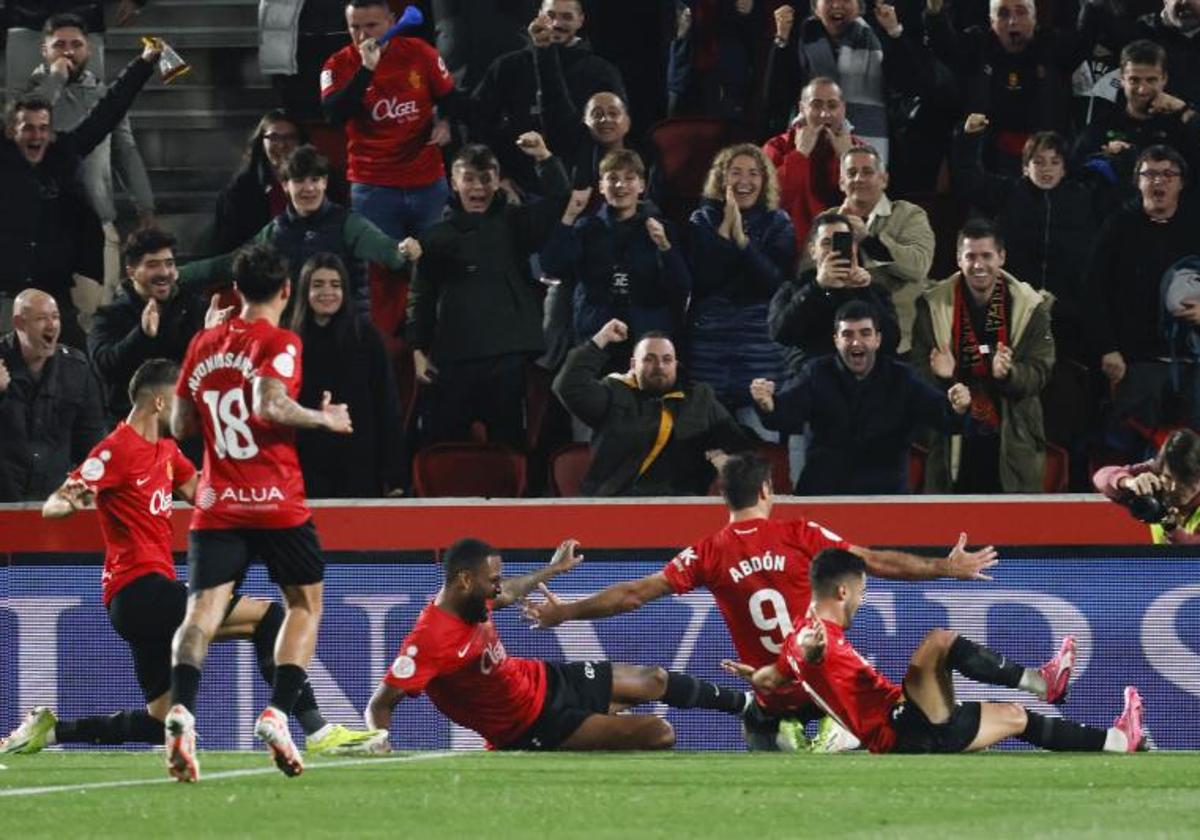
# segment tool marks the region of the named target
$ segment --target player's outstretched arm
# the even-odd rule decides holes
[[[42,510],[43,517],[52,519],[68,517],[77,511],[82,509],[92,502],[94,494],[82,479],[68,478],[61,486],[50,495],[44,503]]]
[[[567,621],[602,618],[632,611],[651,601],[672,593],[673,589],[663,573],[659,572],[635,581],[617,583],[587,598],[571,602],[561,601],[545,590],[546,600],[539,603],[525,602],[523,609],[526,617],[533,621],[536,628],[544,629],[556,626]]]
[[[757,690],[763,693],[768,693],[793,681],[786,676],[773,664],[756,669],[752,666],[744,663],[726,659],[721,661],[721,666],[726,672],[739,677],[750,683]]]
[[[380,682],[372,696],[364,713],[364,720],[368,730],[387,732],[390,728],[392,715],[395,707],[405,694],[402,690],[388,685],[384,682]],[[380,740],[382,745],[387,745],[386,737]]]
[[[579,545],[577,540],[568,538],[561,543],[549,563],[544,567],[529,574],[503,580],[501,584],[501,594],[493,601],[493,609],[500,609],[511,605],[521,600],[535,588],[549,580],[574,568],[583,560],[583,555],[576,552]]]
[[[261,375],[255,379],[253,389],[253,411],[256,416],[265,421],[294,428],[308,429],[323,428],[336,433],[349,434],[353,431],[348,408],[345,404],[333,404],[329,391],[323,392],[320,410],[306,409],[288,395],[286,386],[281,380]]]
[[[946,557],[932,558],[894,550],[879,550],[853,545],[850,550],[863,559],[867,565],[868,573],[876,577],[911,580],[924,580],[946,577],[965,580],[992,580],[985,572],[999,562],[997,551],[990,545],[974,551],[966,550],[967,534],[961,533],[957,543]]]

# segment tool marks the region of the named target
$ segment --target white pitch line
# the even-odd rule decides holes
[[[0,789],[0,797],[32,796],[46,794],[162,784],[180,784],[168,776],[149,779],[123,780],[65,785],[5,789]],[[306,765],[305,772],[313,770],[355,766],[413,762],[443,758],[466,754],[462,752],[431,752],[405,756],[361,758]],[[281,771],[274,767],[220,771],[202,775],[200,782],[243,777],[276,774]]]

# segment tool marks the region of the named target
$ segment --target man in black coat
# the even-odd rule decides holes
[[[0,204],[0,252],[6,256],[0,264],[0,293],[11,295],[29,285],[55,296],[62,316],[64,337],[83,339],[70,298],[74,274],[102,278],[102,232],[77,179],[80,162],[114,130],[153,71],[161,50],[148,46],[140,57],[131,62],[88,116],[73,130],[56,135],[51,128],[51,103],[35,97],[18,98],[7,113],[5,138],[0,141],[0,180],[5,186]]]
[[[1131,418],[1151,428],[1175,423],[1192,400],[1175,392],[1168,358],[1172,353],[1163,328],[1170,317],[1187,326],[1200,326],[1200,302],[1185,302],[1177,312],[1165,313],[1160,287],[1164,273],[1179,259],[1196,254],[1200,215],[1195,204],[1184,199],[1184,185],[1188,176],[1188,166],[1181,154],[1165,146],[1153,146],[1142,152],[1135,164],[1135,176],[1141,198],[1112,214],[1100,229],[1088,265],[1085,286],[1093,298],[1092,334],[1102,371],[1115,390],[1110,421],[1117,427]],[[1184,376],[1184,386],[1192,379]]]
[[[797,378],[778,394],[773,381],[756,378],[749,388],[766,427],[784,432],[801,433],[806,423],[812,427],[812,439],[795,490],[797,495],[893,494],[908,492],[908,453],[915,430],[923,425],[947,434],[962,434],[971,400],[969,389],[963,383],[954,384],[944,395],[920,379],[912,369],[890,357],[878,357],[882,341],[879,313],[864,301],[852,301],[840,307],[833,321],[836,353],[811,359],[804,364]]]
[[[552,387],[555,394],[571,414],[592,429],[592,461],[580,487],[586,496],[617,496],[703,495],[715,477],[707,456],[712,449],[728,452],[748,450],[750,443],[735,420],[717,400],[711,386],[701,382],[688,389],[678,386],[678,361],[673,342],[662,333],[647,333],[635,344],[628,374],[601,376],[609,360],[608,345],[629,339],[628,325],[613,318],[595,336],[570,352]]]
[[[85,354],[74,348],[59,344],[60,317],[54,298],[38,289],[25,289],[16,296],[13,315],[14,331],[0,336],[0,502],[41,500],[57,489],[70,469],[82,460],[106,432],[99,388]]]
[[[872,275],[860,263],[857,244],[853,244],[850,261],[833,249],[833,234],[853,235],[850,219],[839,213],[827,210],[815,219],[808,238],[809,257],[814,266],[802,272],[798,279],[783,283],[771,300],[768,316],[768,331],[772,340],[789,347],[788,370],[795,372],[806,359],[831,353],[834,348],[828,327],[838,309],[853,300],[863,301],[874,307],[881,318],[882,351],[889,356],[896,353],[900,339],[898,317],[890,294],[884,286],[872,282]]]
[[[525,131],[538,131],[544,135],[549,146],[561,152],[574,148],[574,126],[569,127],[570,136],[558,136],[559,121],[550,119],[546,109],[556,102],[568,99],[581,114],[589,98],[600,91],[613,92],[627,103],[628,99],[620,74],[614,65],[593,53],[587,42],[576,35],[585,22],[580,0],[544,0],[541,13],[530,25],[531,46],[505,54],[495,60],[472,94],[472,133],[498,152],[505,174],[526,190],[536,190],[537,183],[530,163],[512,152],[514,139]]]
[[[461,148],[450,169],[453,193],[446,218],[420,236],[422,256],[415,273],[408,302],[408,329],[417,380],[433,388],[431,428],[437,440],[468,440],[473,420],[484,422],[490,439],[523,449],[523,401],[526,364],[543,349],[541,288],[529,269],[529,256],[540,250],[562,214],[569,185],[561,162],[550,153],[540,135],[531,132],[521,137],[522,149],[537,161],[547,199],[513,207],[499,189],[500,169],[496,157],[487,147],[473,144]],[[572,196],[572,203],[586,204],[590,189]]]
[[[206,303],[199,293],[181,287],[174,257],[175,237],[157,228],[142,228],[131,234],[125,243],[124,258],[126,277],[112,303],[97,311],[88,338],[88,350],[100,379],[110,422],[114,423],[125,417],[131,409],[126,385],[138,367],[149,358],[164,358],[181,363],[191,339],[204,325]]]

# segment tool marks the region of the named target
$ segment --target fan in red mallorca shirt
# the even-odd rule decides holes
[[[348,170],[353,208],[397,240],[417,235],[440,220],[449,193],[440,146],[450,141],[449,121],[435,116],[435,105],[444,112],[458,109],[462,99],[438,51],[418,38],[396,36],[381,46],[377,41],[396,20],[386,0],[352,0],[346,6],[347,27],[353,42],[326,59],[320,78],[322,107],[330,122],[346,125]]]
[[[641,750],[670,748],[675,742],[671,725],[655,715],[615,713],[638,704],[657,701],[676,708],[701,708],[742,715],[755,708],[751,693],[731,690],[664,668],[595,661],[560,663],[509,656],[492,623],[492,611],[518,602],[536,586],[576,566],[581,560],[575,539],[562,542],[550,563],[536,572],[514,578],[502,579],[502,558],[493,548],[478,539],[465,538],[448,548],[443,559],[445,583],[432,602],[424,608],[363,713],[368,726],[386,736],[395,705],[404,697],[426,693],[437,708],[451,720],[484,736],[491,748],[531,750]]]
[[[1131,752],[1149,749],[1148,733],[1142,727],[1142,701],[1133,685],[1125,688],[1125,708],[1110,729],[1101,729],[1029,711],[1016,703],[956,702],[951,670],[976,681],[1026,691],[1047,703],[1064,704],[1076,654],[1074,637],[1066,636],[1058,653],[1038,669],[1025,667],[950,630],[931,629],[912,656],[902,686],[892,682],[862,657],[844,635],[865,596],[867,566],[861,557],[841,549],[823,549],[810,566],[813,599],[801,629],[790,634],[776,662],[760,667],[725,659],[724,669],[751,682],[758,691],[772,693],[790,684],[799,685],[820,706],[875,753],[956,753],[982,750],[1010,736],[1049,750]]]
[[[899,551],[871,549],[853,545],[818,524],[802,518],[789,521],[769,520],[773,499],[769,463],[750,452],[724,457],[720,467],[722,492],[730,513],[730,522],[717,533],[680,552],[661,571],[638,580],[615,584],[588,598],[568,603],[549,596],[546,602],[528,605],[525,613],[541,627],[552,627],[569,620],[600,618],[628,612],[660,597],[708,587],[720,610],[740,660],[758,667],[774,662],[786,637],[794,630],[792,617],[805,614],[811,595],[807,568],[817,552],[829,547],[845,548],[864,558],[870,575],[914,580],[947,577],[988,580],[983,571],[998,562],[993,547],[967,552],[965,533],[945,558],[927,558]],[[757,694],[766,716],[746,718],[746,737],[750,749],[775,750],[780,716],[807,718],[816,713],[808,697],[795,686],[773,694]]]
[[[189,345],[178,383],[170,427],[180,440],[202,431],[206,450],[189,537],[189,595],[187,615],[174,640],[172,677],[172,706],[166,718],[168,770],[179,781],[197,781],[199,773],[194,753],[194,710],[204,658],[228,600],[250,563],[261,560],[282,592],[288,609],[276,650],[277,666],[269,705],[256,720],[255,733],[269,748],[277,767],[288,776],[298,775],[304,768],[286,722],[307,680],[306,669],[315,649],[323,594],[323,557],[304,495],[304,482],[294,444],[295,428],[321,428],[344,435],[353,432],[347,406],[333,403],[327,391],[319,409],[308,409],[296,403],[301,381],[301,341],[296,334],[277,325],[292,293],[286,263],[273,247],[255,244],[237,252],[230,272],[244,304],[239,315],[198,334]]]
[[[170,437],[168,423],[180,366],[172,360],[152,359],[141,364],[129,383],[130,414],[114,431],[94,447],[87,458],[43,505],[43,516],[52,520],[71,516],[94,499],[106,548],[101,595],[113,630],[129,645],[136,676],[146,702],[145,708],[71,720],[59,720],[50,707],[36,707],[0,745],[0,753],[34,753],[50,745],[63,743],[118,744],[133,742],[162,743],[170,695],[172,637],[187,613],[186,585],[176,579],[172,550],[173,495],[192,502],[198,479],[195,469]],[[275,672],[274,645],[285,613],[277,603],[233,595],[216,638],[252,640],[260,670],[269,685]],[[308,735],[308,750],[349,752],[362,748],[368,734],[324,721],[310,686],[306,686],[295,709]],[[222,317],[214,302],[206,320]]]

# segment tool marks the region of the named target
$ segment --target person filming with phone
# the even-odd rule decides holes
[[[900,337],[897,315],[890,293],[883,285],[874,283],[871,274],[863,265],[851,220],[840,212],[828,211],[816,216],[806,244],[811,267],[801,271],[797,279],[783,284],[772,299],[768,316],[768,326],[772,340],[789,347],[788,368],[794,375],[806,359],[833,353],[835,348],[830,327],[839,308],[854,300],[868,303],[880,315],[881,351],[884,355],[894,356]]]

